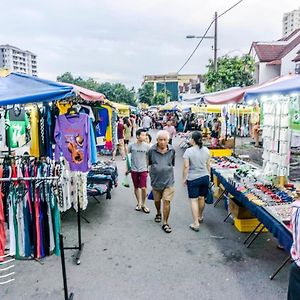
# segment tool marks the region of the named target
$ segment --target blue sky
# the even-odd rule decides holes
[[[130,87],[140,85],[144,74],[161,74],[177,71],[196,45],[197,40],[185,39],[186,35],[191,34],[202,35],[213,18],[215,11],[222,12],[234,4],[238,0],[192,0],[186,1],[180,0],[71,0],[53,0],[49,1],[29,0],[1,0],[2,11],[0,19],[0,44],[10,44],[32,51],[38,55],[38,72],[40,77],[54,79],[65,71],[69,71],[78,76],[92,77],[99,81],[121,82]],[[249,51],[252,41],[266,41],[280,39],[282,30],[282,13],[296,9],[299,4],[294,0],[245,0],[241,4],[219,20],[219,55],[223,55],[229,52],[236,54],[244,53]],[[213,56],[212,47],[213,40],[205,40],[202,45],[182,73],[205,73],[207,61]]]

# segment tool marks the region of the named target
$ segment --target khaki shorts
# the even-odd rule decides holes
[[[163,190],[156,190],[154,189],[152,190],[153,194],[154,201],[159,201],[164,200],[162,201],[167,201],[171,202],[174,196],[174,191],[175,193],[174,187],[168,187]]]

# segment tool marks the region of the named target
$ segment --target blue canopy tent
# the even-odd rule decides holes
[[[245,95],[245,99],[262,97],[261,96],[278,94],[283,95],[290,95],[296,93],[300,94],[300,75],[289,75],[277,79],[274,82],[262,87],[246,90]]]
[[[0,106],[10,105],[15,104],[23,104],[40,102],[57,100],[67,98],[75,95],[73,87],[52,81],[46,80],[31,76],[22,74],[15,73],[11,73],[6,76],[2,77],[0,75]]]

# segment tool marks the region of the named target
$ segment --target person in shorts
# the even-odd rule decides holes
[[[192,147],[186,150],[183,156],[184,161],[183,174],[183,181],[186,186],[187,184],[188,194],[191,201],[191,206],[193,218],[193,223],[188,227],[195,231],[199,231],[199,223],[203,222],[203,213],[205,205],[205,197],[207,196],[210,180],[210,153],[208,148],[203,146],[202,137],[201,133],[198,131],[194,131],[192,134],[190,143]]]
[[[152,189],[153,196],[157,212],[155,219],[155,222],[161,222],[162,217],[161,210],[161,201],[163,204],[163,222],[162,229],[167,233],[171,233],[172,229],[168,222],[170,213],[170,204],[174,196],[174,175],[175,155],[175,151],[172,146],[168,144],[169,140],[169,135],[167,131],[162,130],[157,133],[157,143],[151,147],[148,153],[148,162],[150,169],[150,174]]]
[[[145,141],[146,139],[146,130],[142,129],[138,129],[136,132],[136,137],[137,141],[129,145],[128,151],[131,155],[131,174],[134,187],[134,191],[137,202],[136,211],[142,211],[147,214],[151,211],[146,207],[147,191],[147,178],[148,174],[147,159],[147,153],[150,147]]]

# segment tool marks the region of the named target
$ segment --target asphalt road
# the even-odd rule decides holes
[[[69,250],[65,254],[69,288],[74,294],[74,299],[136,300],[170,299],[174,300],[211,299],[235,300],[252,299],[276,300],[286,299],[288,279],[288,266],[271,282],[268,277],[286,257],[286,253],[277,249],[275,241],[269,233],[263,233],[250,248],[246,249],[242,242],[246,235],[239,233],[230,221],[224,224],[223,220],[227,214],[222,203],[216,208],[210,206],[205,208],[204,221],[199,232],[193,232],[187,227],[191,222],[191,212],[185,189],[181,183],[182,163],[182,151],[178,149],[175,169],[176,179],[176,192],[171,211],[170,224],[174,231],[170,234],[164,233],[158,224],[153,221],[155,214],[153,201],[149,201],[148,205],[151,210],[149,215],[134,210],[135,204],[133,191],[120,186],[113,191],[111,200],[102,199],[100,204],[91,199],[84,215],[91,223],[82,222],[82,236],[85,243],[80,266],[75,265],[73,259],[74,252]],[[63,299],[61,266],[59,257],[52,256],[45,259],[42,264],[34,261],[16,261],[16,269],[15,282],[0,287],[0,299],[24,300],[35,299]],[[63,230],[68,245],[74,244],[77,238],[75,213],[71,211],[64,216]],[[125,162],[118,161],[121,180]]]

